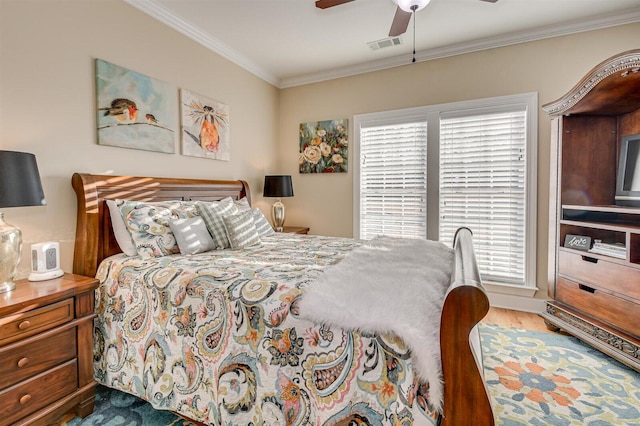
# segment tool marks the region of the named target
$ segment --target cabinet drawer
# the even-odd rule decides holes
[[[73,319],[74,315],[73,302],[73,297],[54,304],[48,305],[44,307],[3,318],[0,318],[0,346],[41,332]]]
[[[43,338],[37,337],[9,345],[0,349],[0,389],[3,389],[76,357],[76,328],[72,327]]]
[[[611,325],[628,334],[639,337],[640,311],[639,306],[635,303],[629,301],[573,281],[560,277],[557,282],[556,291],[556,299],[574,308]]]
[[[592,284],[595,286],[623,296],[629,298],[640,300],[640,269],[592,257],[587,253],[582,255],[561,250],[559,252],[559,273],[568,278],[587,284]]]
[[[0,392],[0,412],[3,416],[0,420],[0,425],[8,425],[71,393],[77,389],[77,364],[75,359],[50,370]]]

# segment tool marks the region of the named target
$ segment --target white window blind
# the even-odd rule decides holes
[[[440,207],[439,234],[441,242],[451,245],[455,230],[461,226],[468,226],[473,231],[478,263],[484,280],[494,281],[521,285],[525,283],[526,199],[525,185],[526,171],[526,110],[501,113],[493,113],[440,119]]]
[[[360,133],[360,238],[368,239],[381,235],[412,238],[426,238],[427,219],[426,214],[427,125],[426,121],[367,127],[361,127]]]

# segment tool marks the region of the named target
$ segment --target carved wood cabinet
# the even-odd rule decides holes
[[[60,278],[39,282],[17,281],[15,290],[0,295],[0,426],[11,425],[48,425],[69,411],[74,411],[77,416],[84,417],[93,411],[96,383],[93,379],[93,342],[94,290],[98,284],[97,279],[71,274],[66,274]]]
[[[592,69],[575,87],[559,100],[542,107],[552,117],[549,264],[549,299],[543,316],[549,328],[562,329],[640,372],[640,208],[615,205],[616,179],[622,139],[626,136],[640,133],[640,50],[632,50],[609,58]],[[621,248],[615,255],[607,255],[570,247],[566,235],[584,237]]]

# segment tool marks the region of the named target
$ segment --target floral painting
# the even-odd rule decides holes
[[[299,169],[300,173],[340,173],[347,172],[348,168],[348,119],[341,119],[303,123],[300,124],[300,136]]]
[[[181,105],[182,151],[183,155],[230,161],[230,140],[229,117],[229,107],[215,100],[181,89]]]
[[[96,58],[97,122],[97,144],[169,153],[175,153],[175,133],[177,113],[177,98],[175,88],[166,83]]]

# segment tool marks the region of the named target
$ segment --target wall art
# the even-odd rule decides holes
[[[96,58],[97,122],[97,134],[98,144],[167,153],[175,153],[175,133],[177,113],[177,92],[175,88],[166,83]]]
[[[230,148],[229,106],[214,100],[181,88],[181,142],[183,155],[201,157],[219,160],[230,161],[231,157]]]
[[[302,123],[300,124],[299,135],[299,169],[300,173],[343,173],[348,171],[348,119],[341,119]]]

